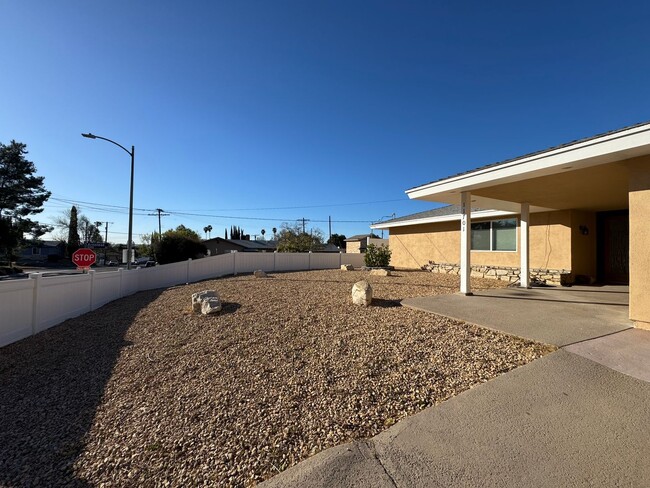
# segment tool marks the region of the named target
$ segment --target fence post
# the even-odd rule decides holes
[[[38,323],[38,302],[40,289],[41,285],[42,273],[30,273],[28,278],[34,280],[33,296],[32,309],[32,335],[36,334]]]
[[[311,270],[311,265],[312,251],[309,251],[308,260],[308,270]]]
[[[343,263],[342,262],[342,254],[343,254],[340,250],[339,255],[339,269],[340,269]]]
[[[187,271],[186,280],[186,284],[189,284],[190,282],[190,269],[192,258],[188,258],[187,265]]]
[[[88,270],[88,272],[90,283],[90,291],[89,296],[90,294],[89,307],[89,311],[93,310],[94,291],[95,281],[95,275],[96,271],[91,269],[92,270]]]
[[[123,298],[124,297],[123,290],[123,276],[124,276],[123,272],[123,268],[118,268],[119,278],[119,298]]]
[[[233,276],[236,276],[237,274],[237,270],[236,261],[237,251],[233,251],[235,252],[232,252],[233,256]]]
[[[273,258],[274,256],[273,263],[273,272],[277,271],[276,270],[276,261],[277,251],[274,251],[274,255]]]

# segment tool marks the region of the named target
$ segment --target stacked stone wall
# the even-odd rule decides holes
[[[481,265],[472,265],[471,268],[470,276],[476,278],[488,278],[501,280],[510,283],[515,283],[519,281],[520,277],[520,268],[516,267],[495,266]],[[571,271],[564,269],[554,269],[532,268],[530,271],[530,280],[552,285],[561,285],[570,284],[571,278]],[[431,272],[449,274],[460,274],[460,265],[447,263],[436,263],[431,261],[426,265],[421,268]]]

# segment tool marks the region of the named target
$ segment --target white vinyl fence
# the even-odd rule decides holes
[[[98,273],[92,270],[85,274],[80,274],[46,277],[39,273],[30,273],[29,278],[0,282],[0,347],[14,342],[47,329],[68,319],[96,309],[112,301],[139,291],[162,288],[240,273],[249,273],[259,269],[270,272],[310,270],[339,268],[343,264],[363,266],[363,254],[327,253],[233,253],[148,268],[128,270],[122,269]]]

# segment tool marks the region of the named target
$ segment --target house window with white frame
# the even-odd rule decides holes
[[[517,225],[517,219],[503,219],[491,221],[471,223],[471,250],[476,251],[517,251],[517,235],[516,231]]]

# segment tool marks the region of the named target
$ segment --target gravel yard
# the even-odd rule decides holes
[[[355,438],[373,436],[406,416],[552,351],[549,347],[400,306],[401,298],[457,292],[459,277],[421,272],[396,272],[390,277],[371,276],[366,272],[329,270],[275,274],[266,279],[240,276],[136,294],[0,350],[0,486],[248,486],[265,479],[323,449]],[[205,289],[216,289],[225,305],[220,315],[202,316],[190,313],[190,294]],[[350,304],[351,284],[365,278],[373,285],[375,300],[367,309]],[[504,286],[495,280],[476,280],[473,288]]]

